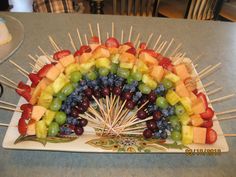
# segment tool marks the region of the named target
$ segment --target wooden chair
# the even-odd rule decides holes
[[[220,12],[221,8],[223,4],[223,0],[189,0],[188,7],[186,11],[186,15],[184,16],[187,17],[189,19],[206,20],[215,20],[217,19]]]
[[[120,15],[139,16],[157,16],[158,14],[158,9],[159,1],[161,0],[113,0],[113,14],[116,15]]]

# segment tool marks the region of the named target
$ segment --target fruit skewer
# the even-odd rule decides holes
[[[73,40],[70,33],[68,31],[68,36],[70,40],[71,45],[75,52],[76,50],[77,52],[77,49]]]

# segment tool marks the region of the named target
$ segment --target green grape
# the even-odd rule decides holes
[[[67,98],[65,94],[61,92],[60,92],[55,96],[62,101],[66,100],[66,98]]]
[[[75,88],[74,87],[71,83],[66,84],[62,89],[61,92],[65,94],[67,96],[68,96],[73,92]]]
[[[76,83],[82,79],[82,75],[79,71],[75,71],[71,73],[70,76],[70,80],[75,83]]]
[[[89,71],[86,75],[89,80],[95,80],[97,78],[97,74],[96,71]]]
[[[172,127],[173,127],[173,129],[177,131],[181,131],[181,125],[178,117],[176,116],[171,116],[169,119],[170,122]]]
[[[168,79],[163,79],[162,83],[165,88],[168,89],[172,88],[173,86],[173,82]]]
[[[181,132],[177,131],[173,131],[172,130],[171,135],[172,140],[176,141],[180,141],[182,138]]]
[[[63,125],[66,121],[66,117],[67,118],[65,113],[63,112],[57,112],[54,119],[55,119],[55,120],[59,125]]]
[[[107,76],[108,75],[110,70],[106,68],[102,67],[103,68],[99,68],[99,72],[100,76]]]
[[[131,75],[133,79],[137,81],[141,81],[142,79],[142,73],[138,71],[134,72],[131,74]]]
[[[56,136],[57,135],[59,131],[59,127],[58,123],[54,122],[53,122],[49,125],[48,130],[48,136]]]
[[[140,84],[139,87],[138,87],[140,91],[144,94],[148,94],[152,91],[151,90],[146,84]]]
[[[156,105],[161,108],[164,109],[166,109],[168,107],[168,103],[166,99],[163,97],[158,97],[156,100]]]
[[[119,64],[112,63],[111,68],[111,73],[116,74],[117,73],[118,65]]]
[[[127,83],[130,84],[135,80],[130,76],[127,78]]]
[[[177,116],[180,116],[184,114],[185,112],[185,110],[183,106],[181,105],[176,105],[175,108],[175,112]]]
[[[54,98],[50,105],[50,110],[55,111],[56,111],[60,110],[62,103],[62,101],[58,98]]]
[[[119,67],[117,70],[117,75],[120,77],[127,79],[128,78],[130,74],[130,70],[129,69],[121,68]]]

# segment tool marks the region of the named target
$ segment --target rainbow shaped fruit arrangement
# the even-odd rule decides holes
[[[127,135],[140,136],[144,136],[144,138],[170,139],[185,144],[197,143],[204,144],[213,144],[217,139],[217,133],[212,129],[214,112],[210,106],[204,93],[198,91],[196,77],[193,72],[193,67],[191,62],[182,60],[175,61],[147,48],[146,43],[141,43],[136,49],[130,41],[120,45],[116,38],[112,37],[108,38],[104,44],[100,44],[99,38],[95,36],[90,39],[89,45],[83,45],[73,54],[68,50],[58,50],[53,56],[53,60],[50,64],[46,64],[36,73],[30,73],[28,76],[32,83],[29,86],[22,82],[19,83],[16,92],[27,100],[28,103],[21,105],[22,114],[18,124],[18,131],[21,136],[36,135],[37,138],[43,139],[51,135],[51,137],[76,135],[81,136],[84,132],[84,127],[87,126],[93,127],[97,135],[102,136],[123,136]]]

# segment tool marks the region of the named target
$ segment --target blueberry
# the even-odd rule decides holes
[[[168,136],[166,131],[162,131],[164,132],[161,132],[160,137],[163,139],[167,139]]]
[[[166,109],[164,109],[161,111],[164,116],[167,117],[169,116],[169,111]]]
[[[160,138],[161,137],[161,133],[158,131],[154,133],[154,137],[156,138]]]

